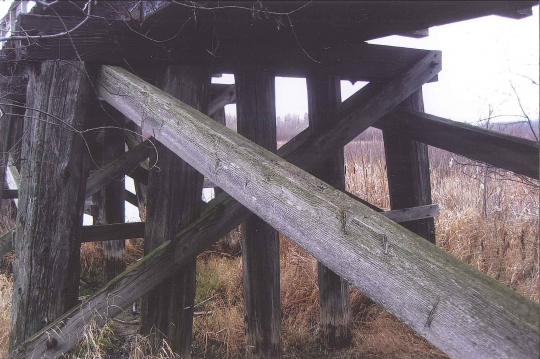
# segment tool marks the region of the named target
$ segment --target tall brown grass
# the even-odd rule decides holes
[[[539,193],[537,181],[526,181],[510,173],[483,166],[439,149],[429,148],[433,202],[441,205],[440,215],[435,219],[438,245],[459,258],[514,289],[526,297],[539,303]],[[281,236],[280,245],[282,328],[283,348],[289,358],[311,358],[323,356],[337,358],[447,358],[407,327],[355,289],[351,288],[351,325],[353,336],[351,348],[329,353],[319,346],[319,310],[316,260],[285,237]],[[194,322],[194,353],[197,358],[240,358],[244,356],[243,296],[241,258],[219,243],[198,258],[198,285],[195,310],[198,314]],[[347,190],[383,209],[390,208],[383,141],[380,131],[371,129],[345,148]],[[164,358],[172,355],[164,342],[163,350],[150,356],[144,356],[145,338],[135,334],[136,326],[122,344],[126,356],[140,358]],[[5,353],[11,291],[9,277],[0,277],[2,289],[0,295],[0,343]],[[99,270],[100,250],[96,245],[85,245],[82,257],[86,275]],[[119,336],[113,325],[103,333],[93,334],[87,347],[96,353],[95,343],[110,342],[107,336]],[[133,246],[133,257],[139,256]]]

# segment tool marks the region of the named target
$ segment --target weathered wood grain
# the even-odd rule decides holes
[[[402,133],[383,131],[383,135],[388,182],[391,208],[394,210],[432,204],[428,149],[426,144],[414,141]],[[434,244],[436,240],[433,217],[410,222],[401,225]],[[400,104],[398,108],[404,108],[420,112],[424,111],[422,92],[421,88]]]
[[[159,156],[151,161],[160,169],[150,170],[147,191],[147,211],[145,235],[145,254],[149,253],[169,239],[182,228],[198,218],[200,213],[203,176],[160,142],[157,146]],[[165,338],[171,348],[182,359],[191,358],[191,351],[193,312],[196,284],[196,263],[193,261],[180,270],[176,272],[167,283],[162,283],[144,298],[141,313],[141,332],[149,337],[150,343],[159,350]],[[157,83],[165,92],[199,110],[206,111],[208,104],[207,94],[210,81],[210,77],[202,67],[169,66],[158,76]]]
[[[246,338],[246,357],[256,359],[278,359],[282,358],[281,341],[281,324],[279,246],[279,233],[260,218],[255,215],[242,224],[242,247],[244,306],[244,319]],[[235,72],[235,78],[237,93],[237,123],[238,133],[269,151],[275,153],[277,149],[276,129],[275,80],[273,74],[262,70],[245,66]]]
[[[318,277],[321,329],[321,337],[323,347],[335,349],[347,346],[351,340],[349,326],[350,314],[349,283],[319,262],[318,267]],[[340,78],[323,72],[318,72],[309,75],[306,79],[308,96],[309,130],[314,134],[319,134],[331,128],[333,124],[339,120],[336,115],[341,101]],[[345,192],[345,180],[344,151],[342,146],[327,160],[318,164],[310,173],[340,191]]]
[[[419,112],[400,108],[392,111],[375,123],[374,127],[407,136],[412,139],[436,147],[479,161],[539,180],[539,158],[540,146],[537,142],[501,133]]]
[[[137,199],[137,203],[136,206],[138,207],[139,215],[141,221],[145,221],[146,219],[147,192],[147,185],[141,183],[135,180],[134,183],[135,191]],[[143,142],[142,131],[139,126],[129,120],[125,126],[131,131],[126,134],[126,143],[130,150],[134,148],[139,144]],[[145,161],[140,164],[147,170],[149,166],[149,161]],[[147,174],[145,177],[147,183]]]
[[[295,155],[291,155],[290,162],[311,168],[325,156],[330,156],[338,150],[343,142],[347,143],[354,139],[356,133],[361,133],[404,100],[441,70],[441,53],[437,51],[431,51],[413,66],[390,82],[370,83],[342,103],[339,113],[341,119],[333,129],[327,132],[316,141],[312,141],[299,147],[300,151]],[[297,157],[305,153],[307,160],[300,164]],[[368,101],[358,101],[364,98]]]
[[[192,66],[210,66],[215,73],[234,73],[239,63],[244,60],[251,64],[257,64],[279,76],[305,76],[310,69],[321,68],[347,79],[368,81],[390,79],[404,71],[428,53],[427,50],[410,49],[361,43],[356,41],[344,46],[340,44],[331,47],[319,45],[309,51],[320,60],[313,62],[294,42],[292,33],[287,43],[251,41],[248,48],[242,47],[236,39],[228,40],[221,38],[220,45],[214,55],[206,51],[211,44],[211,37],[199,34],[200,27],[189,21],[183,29],[183,35],[170,42],[156,42],[141,34],[135,24],[121,20],[108,20],[98,17],[88,18],[64,15],[61,19],[54,15],[23,14],[19,18],[19,23],[22,30],[33,36],[57,34],[76,27],[84,20],[84,24],[66,36],[51,38],[33,39],[17,49],[17,58],[21,60],[31,60],[38,61],[54,59],[93,61],[104,62],[117,65],[123,65],[127,62],[162,64],[178,64]],[[169,35],[154,35],[158,38],[173,37]]]
[[[155,147],[149,142],[152,140],[146,140],[134,148],[126,152],[115,160],[89,176],[86,187],[86,197],[88,198],[98,191],[106,185],[121,178],[137,167],[139,163],[143,161],[150,156]]]
[[[10,100],[4,101],[5,104],[0,106],[0,174],[0,189],[3,193],[0,196],[0,206],[5,194],[4,186],[6,182],[6,172],[9,156],[8,157],[9,145],[9,137],[10,127],[12,120],[13,114],[12,116],[13,111]]]
[[[1,236],[0,237],[0,257],[3,256],[13,250],[13,239],[15,231],[12,230],[5,233]]]
[[[94,218],[94,225],[101,225],[121,223],[125,223],[125,181],[123,176],[119,176],[105,186],[98,192],[92,196],[93,200],[97,200],[99,212],[98,216]],[[103,261],[106,281],[110,281],[125,270],[126,266],[125,259],[125,239],[111,239],[102,241]],[[100,144],[100,166],[104,166],[115,161],[125,153],[125,140],[123,128],[110,128],[103,132]],[[123,117],[116,111],[107,111],[108,115],[102,114],[101,118],[103,118],[102,126],[121,127],[123,123]]]
[[[433,218],[438,216],[440,209],[439,205],[435,204],[426,205],[410,208],[406,208],[388,211],[380,213],[389,219],[397,223],[412,221],[420,219]]]
[[[29,80],[22,150],[21,175],[22,180],[19,195],[19,206],[14,243],[16,260],[14,264],[14,290],[10,339],[10,349],[14,350],[21,343],[76,304],[78,300],[80,244],[72,239],[79,237],[81,231],[86,180],[85,149],[82,136],[74,130],[82,130],[87,113],[87,105],[91,102],[92,88],[80,62],[45,62],[29,68]]]
[[[121,69],[104,66],[101,73],[99,95],[145,129],[156,132],[156,138],[219,185],[257,215],[292,239],[335,272],[349,281],[447,354],[457,357],[534,357],[538,355],[538,348],[540,319],[536,316],[539,306],[424,240],[295,167],[289,163],[255,145],[203,115]],[[379,99],[377,107],[387,107],[389,99]],[[409,78],[407,87],[415,89]],[[370,112],[377,113],[381,108],[372,108]],[[170,120],[181,117],[181,121]]]
[[[103,225],[83,226],[81,232],[80,242],[88,242],[105,241],[115,239],[123,239],[144,238],[145,224],[144,222],[133,222],[131,223],[107,224]]]
[[[208,115],[212,117],[214,115],[226,105],[236,102],[236,86],[233,84],[227,87],[220,92],[215,98],[213,98],[208,107]]]

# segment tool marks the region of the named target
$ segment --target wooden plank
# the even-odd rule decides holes
[[[125,201],[131,204],[136,207],[139,205],[138,199],[137,195],[127,190],[124,190],[124,197]]]
[[[122,223],[101,225],[83,226],[81,232],[80,242],[94,242],[111,240],[140,238],[144,238],[145,222],[133,222],[131,223]]]
[[[14,199],[18,198],[18,190],[4,189],[2,199]]]
[[[394,222],[399,223],[411,221],[421,219],[432,218],[436,217],[439,213],[440,209],[438,204],[431,204],[410,208],[405,208],[396,210],[392,210],[381,213],[383,215]]]
[[[148,158],[154,149],[154,146],[149,142],[152,140],[146,140],[131,150],[126,152],[115,160],[98,171],[94,172],[88,179],[86,189],[86,196],[87,198],[91,196],[102,188],[107,184],[120,178],[127,174],[139,165],[138,164]]]
[[[428,149],[426,144],[414,141],[402,133],[383,131],[383,135],[391,209],[398,209],[407,208],[432,204]],[[433,218],[428,218],[402,224],[404,227],[435,244],[435,227]],[[424,108],[421,87],[398,107],[423,112]]]
[[[148,170],[140,166],[136,166],[134,169],[127,173],[127,175],[133,179],[135,181],[146,186],[148,185]]]
[[[281,339],[281,316],[279,250],[279,232],[258,217],[253,216],[242,224],[242,250],[245,330],[246,338],[246,358],[277,359],[282,358]],[[237,85],[237,123],[238,133],[269,151],[275,153],[277,149],[276,129],[275,80],[273,74],[257,68],[255,69],[245,66],[235,72],[235,81]]]
[[[242,1],[224,2],[208,2],[198,8],[197,25],[210,33],[213,25],[215,32],[220,34],[220,40],[244,38],[248,37],[256,40],[269,42],[275,39],[293,42],[295,38],[291,31],[289,22],[273,16],[272,12],[290,13],[290,19],[294,27],[294,32],[305,48],[318,42],[324,46],[341,42],[346,43],[355,43],[430,27],[497,14],[513,14],[519,9],[532,7],[538,5],[530,1],[500,1],[489,4],[482,2],[395,2],[390,4],[382,2],[333,2],[317,1],[309,3],[299,3],[288,1],[274,1],[263,6],[270,11],[269,19],[262,10],[257,20],[257,7],[247,7]],[[148,29],[157,24],[164,26],[180,23],[180,19],[188,19],[193,10],[188,6],[180,6],[176,3],[170,2],[156,12],[148,11],[143,18]],[[245,11],[221,8],[224,4],[243,7]]]
[[[298,163],[302,168],[316,166],[317,162],[324,156],[329,156],[340,148],[340,144],[344,142],[348,143],[354,139],[356,134],[364,131],[415,91],[440,71],[441,67],[441,53],[437,51],[432,51],[412,67],[392,81],[380,83],[370,83],[342,103],[339,114],[341,119],[333,130],[327,132],[317,140],[299,147],[298,155],[292,155],[290,159],[292,163]],[[299,163],[297,158],[301,152],[307,158],[307,162]],[[370,99],[367,101],[360,101],[360,99]]]
[[[0,237],[0,257],[1,257],[13,250],[13,239],[15,231],[12,230],[5,233],[1,236]]]
[[[8,153],[9,149],[9,137],[11,124],[13,120],[14,115],[12,115],[13,111],[10,101],[8,99],[4,104],[0,106],[0,190],[2,190],[0,194],[0,207],[4,196],[5,192],[4,188],[6,185],[6,171],[9,157]]]
[[[350,343],[351,335],[349,327],[350,315],[349,283],[320,262],[318,262],[318,276],[321,328],[321,338],[323,347],[333,349],[345,347]],[[306,79],[307,85],[309,113],[309,130],[315,134],[322,133],[332,127],[333,123],[339,121],[336,115],[341,101],[340,78],[320,72],[309,75]],[[327,161],[319,163],[310,173],[321,180],[329,184],[340,191],[345,192],[345,182],[344,151],[342,146]]]
[[[125,223],[125,181],[123,176],[119,176],[105,186],[98,192],[92,196],[93,200],[99,197],[99,215],[94,218],[94,224],[101,225]],[[103,260],[106,281],[110,281],[125,270],[126,266],[125,259],[125,239],[112,239],[102,242]],[[115,161],[125,153],[125,144],[124,129],[110,128],[102,133],[100,146],[101,148],[100,165],[103,166]],[[103,118],[102,126],[117,127],[122,126],[124,121],[123,117],[114,109],[110,111],[107,105],[106,112],[100,117]]]
[[[234,73],[242,60],[252,64],[263,66],[277,76],[306,76],[308,72],[314,69],[322,69],[346,79],[368,81],[390,79],[402,72],[428,54],[427,50],[410,49],[378,45],[363,44],[358,39],[346,45],[337,44],[320,46],[308,51],[319,60],[315,62],[306,55],[294,40],[293,33],[287,42],[278,41],[274,43],[251,40],[247,49],[241,47],[236,39],[228,40],[222,38],[215,54],[211,55],[207,50],[211,44],[209,37],[200,34],[200,29],[190,22],[183,29],[182,40],[160,43],[155,42],[140,34],[125,21],[108,21],[100,17],[91,18],[64,16],[60,20],[57,16],[26,14],[19,17],[20,29],[26,29],[29,35],[50,35],[65,32],[66,27],[71,30],[85,20],[83,25],[70,32],[70,36],[62,36],[43,39],[33,38],[31,42],[17,49],[17,56],[19,60],[74,59],[79,58],[85,61],[99,61],[122,66],[127,62],[166,64],[178,64],[211,67],[214,73]],[[184,51],[178,51],[180,45]],[[163,34],[155,35],[162,38]]]
[[[80,235],[82,220],[86,179],[85,146],[80,135],[71,129],[82,130],[93,90],[80,62],[46,62],[28,69],[29,77],[25,131],[22,149],[21,177],[25,180],[21,182],[15,241],[14,284],[15,288],[12,307],[12,323],[10,335],[10,350],[14,350],[21,343],[76,304],[78,299],[80,264],[80,244],[72,240]]]
[[[137,205],[139,212],[139,216],[141,221],[146,221],[147,190],[147,186],[134,180],[134,184],[137,201]],[[126,133],[126,143],[129,149],[133,149],[135,147],[140,143],[143,142],[142,131],[139,126],[129,120],[126,126],[131,132]],[[146,169],[150,166],[148,161],[145,161],[140,164]]]
[[[502,357],[534,357],[539,355],[540,319],[536,315],[540,306],[455,258],[446,252],[339,192],[287,162],[218,124],[214,121],[121,69],[109,66],[103,66],[99,80],[98,94],[131,119],[142,125],[143,130],[154,131],[157,139],[215,182],[254,213],[290,238],[339,275],[343,277],[450,356],[483,358]],[[379,113],[379,107],[387,107],[387,101],[380,99],[371,113]],[[409,78],[405,87],[414,87],[414,78]],[[405,293],[407,301],[395,293]],[[407,283],[405,291],[402,283]]]
[[[405,135],[417,141],[455,153],[466,157],[533,178],[539,179],[539,156],[540,146],[537,142],[520,138],[470,125],[415,111],[400,109],[396,109],[383,117],[373,126],[381,129]]]
[[[152,170],[149,174],[147,193],[148,200],[145,236],[145,254],[150,253],[182,228],[198,218],[201,208],[201,199],[203,176],[161,143],[157,145],[159,155],[157,158],[159,170]],[[194,261],[175,273],[169,282],[161,284],[144,298],[141,313],[141,332],[149,337],[150,342],[158,351],[165,338],[173,351],[181,358],[191,358],[191,351],[193,312],[196,284],[196,264]],[[206,70],[201,67],[169,66],[158,77],[157,83],[171,96],[185,101],[194,108],[205,111],[208,104],[207,91],[211,80]]]
[[[221,109],[226,105],[236,102],[236,86],[233,84],[227,87],[220,92],[210,103],[208,107],[208,115],[213,116],[217,111]]]

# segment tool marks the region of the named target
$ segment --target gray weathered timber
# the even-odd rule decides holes
[[[252,216],[242,225],[242,249],[245,326],[246,340],[246,358],[277,359],[282,358],[281,341],[281,319],[279,249],[279,233],[270,225],[257,216]],[[237,92],[237,123],[238,133],[274,154],[277,150],[276,129],[275,88],[275,79],[272,73],[247,67],[242,67],[234,73]]]
[[[18,190],[5,189],[3,190],[3,194],[4,195],[0,196],[2,199],[13,199],[18,198]]]
[[[144,238],[145,222],[133,222],[129,223],[109,224],[103,225],[83,226],[81,232],[80,242],[88,242],[105,241],[113,239],[125,239]]]
[[[148,158],[154,150],[154,146],[151,144],[150,140],[146,140],[138,145],[134,148],[126,152],[107,165],[92,174],[88,179],[86,187],[86,198],[91,196],[106,185],[112,182],[120,179],[138,166],[138,164]]]
[[[82,130],[87,112],[87,105],[91,100],[92,89],[81,62],[44,62],[28,69],[29,79],[22,151],[21,175],[22,181],[19,193],[19,206],[14,244],[16,260],[14,264],[14,290],[10,339],[10,350],[14,350],[21,343],[76,304],[78,300],[80,244],[74,239],[79,237],[81,230],[87,172],[85,162],[85,148],[82,136],[75,130]]]
[[[355,133],[361,133],[404,100],[441,70],[441,53],[437,51],[430,51],[427,55],[409,69],[392,80],[381,83],[370,83],[341,104],[339,115],[341,119],[333,129],[327,132],[317,140],[299,147],[300,151],[295,155],[291,156],[290,161],[298,164],[296,156],[306,153],[307,162],[303,162],[301,166],[314,167],[324,153],[328,157],[335,153],[340,147],[340,143],[348,143],[356,137]],[[358,99],[366,99],[366,101],[358,101]]]
[[[131,204],[136,207],[139,205],[139,201],[137,195],[127,190],[124,190],[124,197],[125,201]]]
[[[208,104],[208,115],[212,117],[220,110],[226,105],[230,104],[236,101],[236,87],[234,83],[226,88]]]
[[[147,190],[147,175],[146,177],[146,184],[143,184],[135,180],[134,183],[135,191],[137,199],[137,205],[139,212],[139,216],[142,221],[146,221]],[[139,143],[143,142],[142,132],[139,126],[129,120],[126,125],[127,128],[133,132],[126,133],[126,143],[130,150],[136,147]],[[149,166],[149,162],[147,163],[146,161],[142,163],[146,170]]]
[[[426,205],[411,208],[407,208],[387,211],[380,213],[394,222],[399,223],[421,219],[429,218],[433,218],[438,215],[440,210],[439,205],[436,204]]]
[[[9,135],[10,125],[14,116],[12,115],[13,111],[11,104],[11,101],[7,100],[4,105],[0,106],[1,115],[0,120],[0,190],[4,191],[4,186],[6,182],[6,172],[9,156],[8,157],[9,145]],[[0,196],[0,206],[4,196],[3,192]]]
[[[99,204],[99,213],[97,217],[94,217],[94,225],[116,224],[125,222],[125,181],[123,176],[119,176],[101,189],[101,190],[92,196],[93,200],[97,200]],[[125,270],[126,266],[125,259],[125,239],[111,239],[102,241],[102,246],[105,276],[106,281],[110,281]],[[100,165],[103,166],[113,162],[125,153],[125,141],[123,128],[108,128],[102,134],[100,146],[101,154]],[[110,116],[102,115],[103,121],[102,126],[121,127],[124,121],[123,117],[115,110],[107,112]]]
[[[0,257],[3,256],[13,250],[13,239],[15,231],[11,230],[2,235],[1,237],[0,235]]]
[[[539,306],[433,245],[287,162],[218,124],[204,115],[121,69],[103,65],[100,75],[99,95],[147,131],[156,133],[156,138],[238,200],[251,211],[296,242],[333,271],[343,277],[450,356],[461,358],[523,357],[534,358],[538,356],[540,319],[537,315]],[[387,103],[380,98],[379,107],[386,107]]]
[[[191,166],[162,144],[157,144],[159,157],[156,164],[160,170],[150,170],[147,191],[147,212],[145,232],[145,253],[149,253],[169,239],[183,227],[194,221],[200,215],[202,186],[204,177]],[[162,283],[144,298],[141,313],[141,333],[150,336],[150,342],[157,348],[161,347],[163,339],[166,339],[171,348],[182,359],[191,358],[191,351],[193,312],[196,284],[196,263],[193,261],[175,273],[167,283]],[[157,82],[162,89],[172,96],[186,102],[192,107],[205,112],[208,105],[207,93],[211,77],[201,67],[168,66],[158,77]]]
[[[350,314],[349,284],[328,268],[319,262],[318,267],[318,278],[321,326],[321,333],[322,345],[328,348],[343,348],[350,342],[350,332],[349,328]],[[309,128],[312,133],[317,134],[322,133],[332,127],[333,123],[339,120],[336,114],[341,101],[340,78],[322,72],[318,72],[309,75],[306,79],[308,96],[309,116]],[[344,150],[342,146],[327,161],[319,163],[310,173],[340,191],[345,192]]]
[[[391,208],[394,210],[432,204],[428,150],[426,144],[414,141],[401,133],[383,131],[386,164]],[[404,227],[435,244],[435,227],[433,218],[427,218],[407,223],[401,223]],[[420,112],[424,111],[422,92],[421,87],[398,106],[404,108]]]
[[[375,123],[374,127],[407,136],[414,140],[458,154],[466,157],[533,178],[539,179],[539,156],[540,146],[537,142],[485,129],[468,124],[457,122],[416,111],[399,108],[392,111]]]

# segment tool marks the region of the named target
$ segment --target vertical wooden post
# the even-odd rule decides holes
[[[244,275],[245,319],[245,326],[248,358],[281,358],[281,340],[280,285],[279,262],[279,233],[260,218],[254,216],[243,224],[242,243],[242,248]],[[237,107],[238,133],[270,151],[277,152],[276,129],[275,90],[275,80],[273,75],[262,71],[244,68],[235,73],[237,96]]]
[[[86,109],[92,95],[92,88],[80,62],[64,62],[45,62],[29,68],[29,80],[27,96],[27,109],[25,119],[21,161],[21,180],[15,242],[14,285],[10,339],[10,350],[14,349],[21,343],[77,303],[80,271],[80,245],[76,239],[80,237],[86,182],[85,147],[81,135],[75,130],[82,130],[86,115]]]
[[[99,157],[95,160],[101,167],[113,161],[125,152],[125,143],[124,132],[122,128],[124,124],[124,117],[116,110],[105,104],[100,104],[105,107],[104,111],[99,111],[100,118],[98,123],[102,126],[113,127],[121,127],[117,129],[108,128],[103,130],[99,136]],[[124,196],[125,182],[122,176],[109,184],[104,188],[92,196],[94,204],[98,205],[99,211],[98,217],[94,219],[94,224],[99,225],[119,223],[125,223],[125,200]],[[107,282],[111,280],[124,271],[126,267],[125,258],[125,239],[102,241],[105,278]]]
[[[184,226],[199,217],[203,182],[203,176],[163,145],[158,144],[158,156],[157,168],[150,170],[147,191],[147,213],[145,235],[145,253],[148,253],[170,238]],[[161,284],[143,299],[141,326],[141,332],[150,336],[152,344],[157,348],[162,344],[162,339],[166,338],[173,351],[183,358],[191,358],[191,347],[194,303],[196,283],[196,264],[194,260],[177,273],[169,280]],[[207,105],[207,92],[211,77],[200,68],[183,66],[170,66],[158,77],[157,86],[195,109],[205,112]],[[154,163],[155,158],[150,161]]]
[[[138,208],[140,220],[144,223],[146,220],[147,196],[147,186],[137,181],[134,181],[135,192],[137,197]],[[135,142],[128,139],[132,138],[136,139],[138,144],[143,141],[142,132],[141,128],[134,123],[129,120],[126,124],[126,128],[132,132],[126,134],[126,143],[129,149],[135,147]],[[147,161],[144,162],[144,167],[148,169]]]
[[[393,210],[404,208],[432,204],[431,193],[428,150],[425,144],[413,141],[400,135],[384,131],[383,132],[391,207]],[[433,218],[401,223],[404,227],[421,236],[431,242],[435,244],[435,231]],[[421,88],[399,105],[404,108],[422,112],[424,111],[422,92]]]
[[[9,140],[10,125],[11,125],[13,114],[13,106],[7,105],[2,105],[0,109],[2,113],[0,119],[0,208],[2,204],[3,194],[3,190],[5,186],[6,180],[6,170],[8,162]],[[12,101],[6,100],[5,102],[9,104]]]
[[[323,345],[328,348],[340,348],[346,346],[350,341],[350,331],[348,325],[350,317],[349,286],[347,282],[322,264],[318,262],[318,279],[320,299],[321,337]],[[310,133],[320,133],[333,126],[332,119],[337,120],[336,110],[341,102],[340,81],[338,77],[320,73],[312,73],[306,79],[307,83]],[[343,147],[336,154],[327,161],[321,163],[310,173],[341,191],[345,191],[344,155]]]

